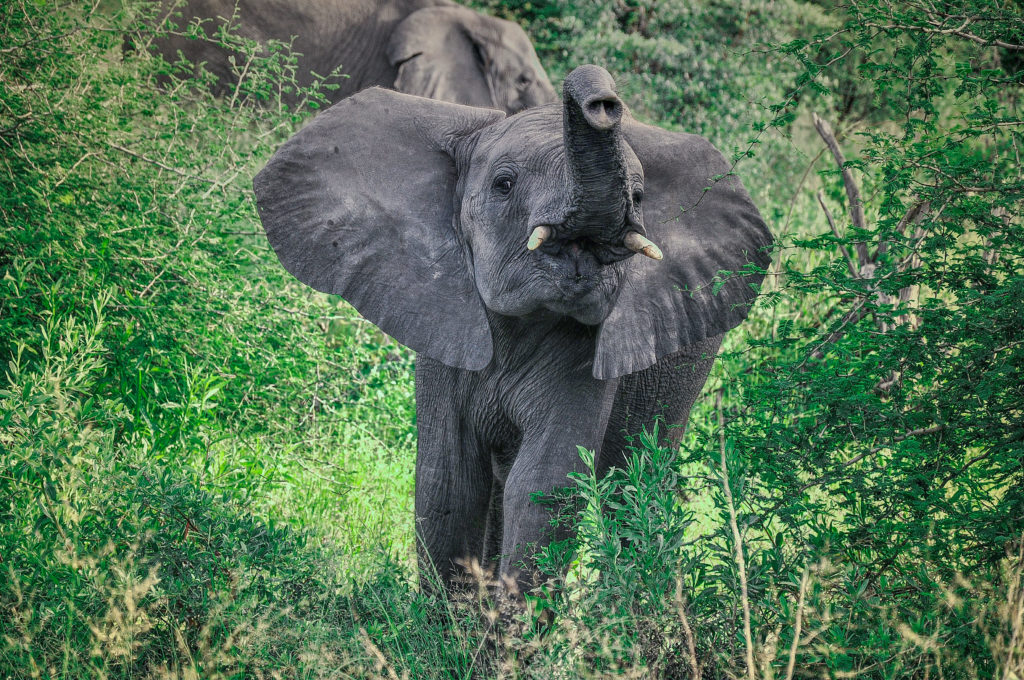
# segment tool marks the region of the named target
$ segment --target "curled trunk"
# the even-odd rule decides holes
[[[573,234],[605,242],[620,242],[625,229],[625,218],[629,204],[628,186],[621,128],[624,107],[614,90],[614,82],[606,70],[596,66],[589,65],[575,69],[566,79],[564,85],[564,138],[573,191],[574,214],[568,225]]]

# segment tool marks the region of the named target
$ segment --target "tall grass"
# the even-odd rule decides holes
[[[330,628],[334,597],[351,589],[350,576],[376,571],[382,555],[395,554],[404,566],[411,555],[412,356],[363,323],[342,301],[311,296],[281,270],[258,229],[248,183],[265,158],[307,114],[286,109],[267,83],[290,82],[292,59],[282,52],[256,58],[257,46],[235,41],[249,62],[234,98],[216,100],[194,79],[156,85],[169,67],[150,56],[146,45],[156,34],[144,13],[154,8],[131,4],[121,9],[14,2],[0,10],[3,57],[0,64],[0,221],[0,355],[4,356],[0,394],[0,664],[4,676],[133,677],[155,673],[210,676],[276,668],[316,667],[318,656],[303,650],[317,640],[316,625]],[[135,50],[122,52],[125,34],[134,36]]]

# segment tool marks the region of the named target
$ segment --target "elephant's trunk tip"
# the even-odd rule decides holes
[[[599,66],[588,64],[576,68],[566,78],[563,85],[563,93],[566,104],[572,102],[576,104],[591,127],[603,131],[613,129],[621,120],[625,108],[616,93],[614,81],[609,73]]]
[[[630,250],[636,253],[642,254],[652,259],[659,261],[663,259],[663,254],[659,247],[642,235],[635,231],[629,231],[624,238],[623,245]]]
[[[582,107],[584,116],[593,128],[600,130],[610,130],[621,121],[622,113],[622,106],[621,102],[614,93],[602,93],[585,101]]]

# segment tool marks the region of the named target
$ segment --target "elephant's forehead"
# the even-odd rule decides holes
[[[564,158],[564,142],[562,130],[562,111],[560,105],[556,104],[528,110],[505,119],[487,128],[481,137],[474,158],[490,165],[500,160],[508,160],[529,167],[539,164],[545,166]]]

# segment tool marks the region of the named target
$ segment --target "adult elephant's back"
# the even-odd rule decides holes
[[[339,71],[325,82],[338,85],[338,89],[323,89],[331,103],[373,85],[454,102],[514,111],[555,100],[555,94],[524,31],[514,23],[481,14],[447,0],[323,0],[307,2],[275,0],[164,0],[161,17],[173,12],[172,20],[180,29],[202,20],[207,39],[198,41],[179,34],[155,43],[166,60],[175,61],[179,51],[193,64],[203,63],[217,79],[216,92],[225,94],[237,80],[241,62],[236,54],[232,67],[232,51],[222,46],[215,36],[228,19],[234,33],[265,44],[269,41],[291,42],[293,51],[299,54],[297,80],[303,87],[311,85],[314,73],[320,76]]]

